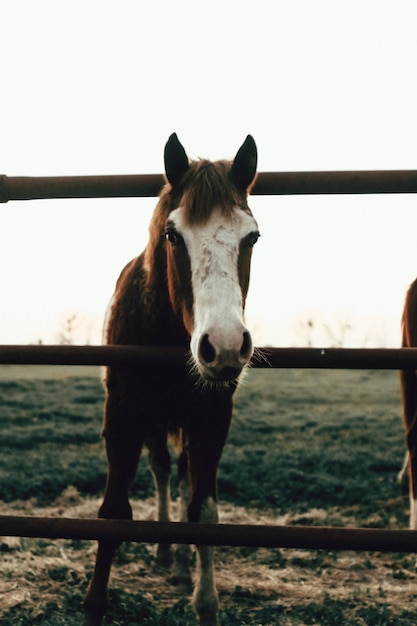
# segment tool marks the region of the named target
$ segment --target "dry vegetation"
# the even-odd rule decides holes
[[[235,420],[220,471],[221,518],[222,522],[368,526],[399,528],[407,526],[407,504],[396,483],[396,474],[402,462],[403,440],[396,373],[388,372],[281,372],[253,372],[238,397]],[[410,626],[417,622],[417,572],[415,555],[270,549],[239,548],[217,548],[217,578],[222,607],[223,626],[298,626],[311,624],[347,626]],[[98,380],[90,375],[67,378],[50,373],[42,380],[21,375],[19,384],[10,386],[13,376],[0,375],[3,384],[2,437],[8,443],[0,451],[0,487],[6,495],[0,507],[0,514],[60,516],[86,518],[95,516],[100,502],[95,473],[104,461],[100,440],[90,432],[99,432],[102,394]],[[92,542],[4,537],[0,542],[2,565],[0,572],[0,624],[80,625],[82,599],[93,566],[95,546]],[[166,583],[166,572],[155,566],[155,546],[130,544],[121,549],[111,575],[111,608],[106,623],[123,626],[134,624],[182,626],[195,624],[187,591]],[[150,519],[153,512],[153,501],[145,484],[133,487],[146,499],[133,498],[136,519]],[[83,483],[74,465],[74,448],[80,456],[89,455],[89,475]],[[38,491],[37,468],[42,468],[45,454],[51,480],[42,479],[43,493]],[[78,434],[79,442],[76,446],[67,433],[68,423]],[[26,498],[12,496],[23,493],[21,481],[27,479]],[[145,466],[139,472],[139,484],[147,480]],[[5,462],[16,456],[20,459],[12,469]],[[47,425],[52,441],[41,440]],[[23,435],[32,424],[32,441]],[[62,489],[61,474],[68,485]],[[79,422],[70,418],[78,414]]]

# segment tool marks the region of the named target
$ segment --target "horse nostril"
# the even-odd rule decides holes
[[[200,344],[199,350],[199,354],[201,358],[205,363],[210,364],[215,360],[216,356],[216,351],[213,345],[210,343],[208,334],[205,334],[202,338]]]
[[[243,342],[240,351],[240,355],[242,358],[249,359],[252,353],[252,342],[251,337],[249,332],[245,331],[243,334]]]

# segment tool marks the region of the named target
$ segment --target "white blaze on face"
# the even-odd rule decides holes
[[[238,268],[240,243],[249,234],[258,230],[255,219],[243,210],[237,207],[231,216],[226,216],[217,210],[205,224],[188,225],[183,223],[181,207],[170,213],[169,220],[183,237],[190,261],[194,304],[193,311],[194,328],[191,339],[191,351],[201,374],[207,378],[234,378],[229,374],[238,374],[251,357],[253,352],[250,334],[243,321],[243,308],[241,287],[239,283]]]

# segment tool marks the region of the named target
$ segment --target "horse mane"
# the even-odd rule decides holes
[[[234,208],[238,206],[247,213],[252,213],[247,203],[247,194],[238,190],[231,180],[230,173],[232,162],[227,160],[211,161],[204,159],[190,161],[189,167],[179,184],[174,188],[168,181],[162,189],[149,226],[149,241],[145,251],[145,268],[150,272],[154,264],[155,256],[158,252],[160,242],[163,241],[165,225],[169,213],[180,205],[184,212],[184,218],[188,224],[203,224],[208,220],[214,208],[219,209],[224,215],[231,215]]]
[[[180,184],[179,194],[181,195],[180,205],[183,209],[186,221],[190,224],[204,223],[209,217],[215,207],[219,209],[226,215],[230,215],[234,207],[239,206],[248,211],[246,194],[242,194],[233,184],[229,175],[232,162],[223,160],[214,162],[206,160],[198,160],[191,163]]]

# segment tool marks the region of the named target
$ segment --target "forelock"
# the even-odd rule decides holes
[[[214,209],[219,209],[222,213],[227,215],[231,214],[237,205],[247,209],[247,203],[246,196],[239,192],[230,179],[231,162],[225,160],[213,162],[206,160],[191,161],[189,168],[181,182],[179,192],[179,205],[183,210],[184,220],[190,224],[203,223],[207,221]]]

